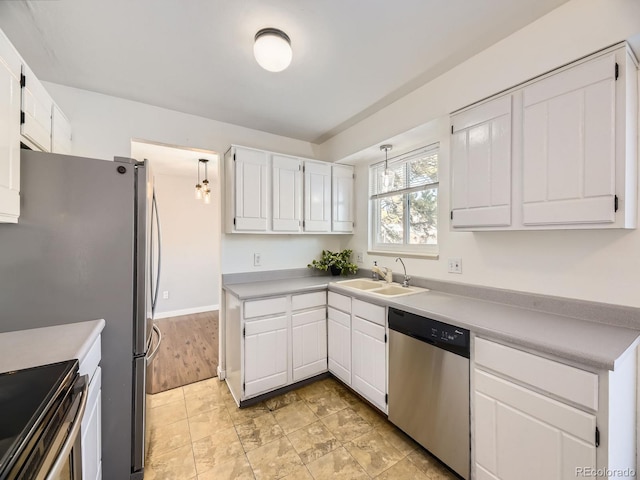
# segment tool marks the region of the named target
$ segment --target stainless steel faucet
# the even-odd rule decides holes
[[[403,267],[404,271],[404,279],[402,285],[404,287],[409,287],[409,281],[411,278],[411,277],[407,275],[406,268],[406,267],[403,261],[400,257],[397,257],[395,261],[397,262],[400,261]]]

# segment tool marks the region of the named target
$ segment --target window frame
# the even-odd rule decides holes
[[[368,249],[369,253],[393,255],[400,254],[419,257],[438,258],[439,248],[439,243],[433,244],[409,244],[410,228],[410,197],[411,193],[437,189],[437,211],[439,211],[439,191],[440,149],[439,143],[435,143],[392,158],[388,160],[389,169],[403,163],[409,163],[414,159],[424,155],[433,153],[437,154],[438,174],[438,181],[417,186],[404,188],[389,192],[379,193],[374,192],[375,187],[371,184],[375,181],[375,172],[384,162],[377,162],[369,166],[368,231]],[[379,202],[383,197],[402,195],[403,213],[403,236],[402,243],[377,243],[377,234],[380,228],[380,213]],[[405,185],[409,185],[409,167],[405,172]],[[436,231],[439,231],[439,221],[436,225]]]

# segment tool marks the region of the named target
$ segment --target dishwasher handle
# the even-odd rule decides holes
[[[451,352],[466,358],[470,358],[470,332],[468,330],[441,322],[427,317],[423,317],[409,312],[405,312],[391,307],[389,308],[388,319],[389,329],[416,339],[420,341]]]

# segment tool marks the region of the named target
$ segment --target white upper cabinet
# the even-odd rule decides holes
[[[349,233],[353,232],[354,222],[354,167],[349,165],[332,165],[332,232],[338,232]]]
[[[6,38],[0,33],[0,222],[11,223],[17,223],[20,211],[20,199],[19,195],[20,185],[20,83],[21,64],[20,58]]]
[[[633,63],[624,61],[625,53],[623,49],[617,62],[616,52],[606,54],[538,81],[525,88],[523,94],[523,224],[528,225],[614,223],[616,219],[616,194],[624,192],[624,184],[616,186],[616,170],[624,167],[624,144],[616,145],[617,128],[625,129],[625,103],[616,104],[624,97],[624,82],[619,77],[621,65],[636,71]],[[621,162],[616,162],[617,147],[621,147]]]
[[[452,115],[451,159],[452,165],[451,228],[459,230],[637,228],[637,158],[638,80],[637,63],[627,44],[619,44],[532,80],[501,95]]]
[[[511,224],[511,129],[512,95],[507,95],[489,101],[460,113],[452,117],[451,159],[452,177],[452,209],[451,227],[498,226],[507,226]]]
[[[54,153],[67,154],[71,154],[71,135],[72,135],[70,122],[58,106],[54,104],[52,111],[51,151]]]
[[[263,232],[267,230],[267,215],[268,158],[266,152],[240,147],[236,147],[232,157],[234,176],[234,197],[235,213],[233,221],[236,231],[248,231]]]
[[[51,152],[51,132],[52,122],[51,118],[52,114],[53,102],[51,98],[40,82],[26,64],[22,64],[23,77],[22,98],[22,119],[21,132],[25,143],[34,149],[46,152]]]
[[[353,233],[353,204],[354,184],[353,167],[348,165],[333,166],[327,162],[317,161],[261,150],[233,145],[225,154],[224,175],[226,214],[225,229],[227,233],[266,233],[270,234],[293,233],[298,234]]]
[[[302,220],[302,161],[297,158],[273,154],[272,159],[272,197],[273,203],[272,226],[273,231],[282,232],[296,232],[300,231]]]
[[[304,232],[329,232],[331,229],[331,165],[324,162],[315,162],[305,161],[304,166]]]

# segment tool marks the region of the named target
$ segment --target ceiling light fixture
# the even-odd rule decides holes
[[[209,204],[211,200],[211,191],[209,187],[208,172],[208,159],[198,159],[198,178],[197,183],[195,187],[195,197],[197,200],[204,199],[204,204]],[[201,185],[200,180],[200,163],[204,164],[205,173],[205,177]]]
[[[388,168],[388,151],[394,147],[390,144],[385,144],[380,146],[380,150],[385,150],[385,163],[384,170],[382,175],[382,179],[385,190],[393,186],[394,180],[394,174]]]
[[[271,72],[280,72],[287,68],[291,63],[292,57],[291,41],[287,34],[280,30],[275,28],[263,28],[256,33],[253,51],[256,60],[261,67]]]

